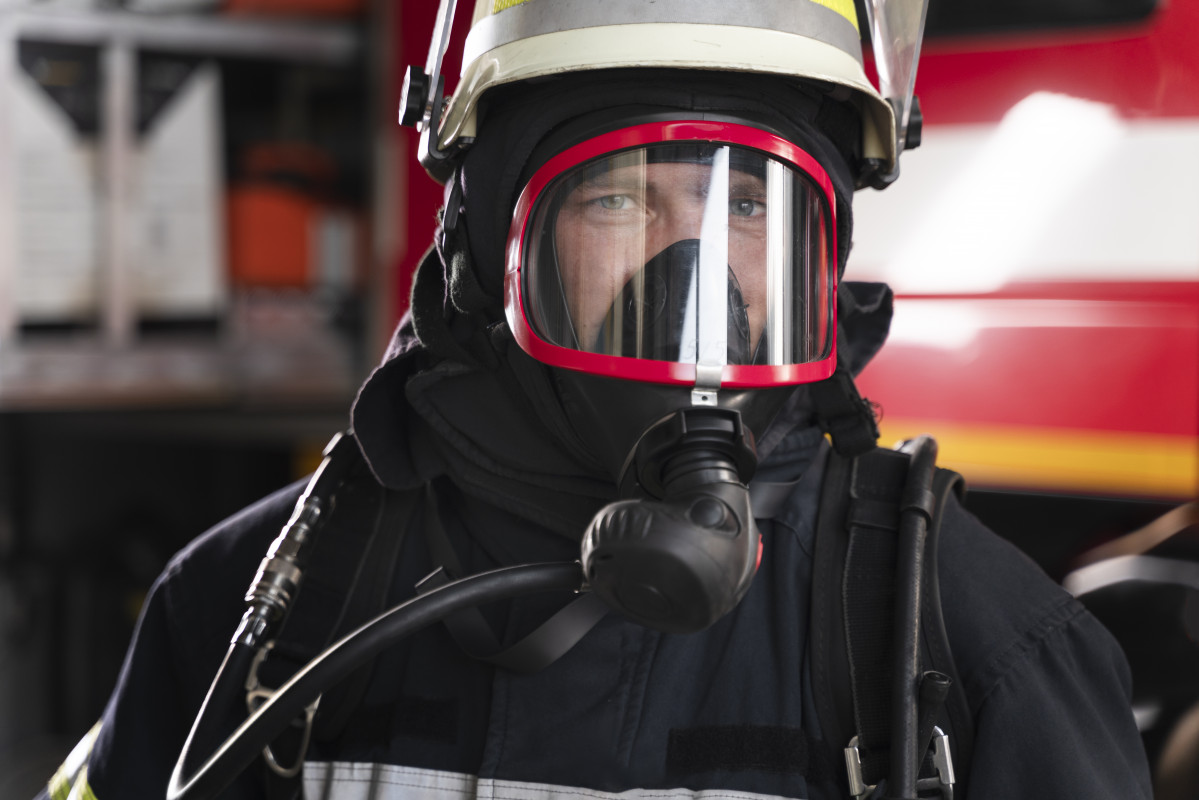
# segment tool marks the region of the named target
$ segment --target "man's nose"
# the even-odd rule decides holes
[[[689,240],[701,240],[704,227],[704,206],[700,203],[680,203],[666,209],[662,215],[658,233],[653,242],[652,252],[646,254],[651,257],[677,242]]]

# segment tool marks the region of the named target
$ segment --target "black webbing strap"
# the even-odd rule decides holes
[[[842,576],[848,544],[845,528],[849,498],[848,488],[853,461],[834,452],[829,452],[823,480],[817,521],[810,609],[809,639],[810,667],[816,709],[823,739],[830,749],[830,759],[840,761],[841,751],[855,733],[852,688],[848,679],[849,671],[842,604]]]
[[[787,482],[771,482],[755,481],[750,483],[749,488],[750,500],[754,518],[759,520],[776,518],[783,508],[787,499],[799,484],[800,479]]]
[[[921,650],[931,667],[949,676],[951,683],[939,724],[948,735],[956,775],[955,798],[967,798],[968,782],[974,739],[974,720],[965,691],[964,685],[957,671],[943,617],[938,575],[939,539],[943,517],[941,513],[952,494],[960,498],[964,497],[966,488],[963,476],[951,470],[938,469],[934,475],[933,490],[937,509],[928,528],[925,564],[924,597],[921,622]]]
[[[609,609],[599,598],[590,593],[584,593],[561,609],[533,631],[507,648],[503,648],[491,627],[477,608],[467,608],[449,615],[442,621],[457,644],[468,656],[518,673],[533,673],[551,664],[567,652],[605,616]],[[417,585],[418,593],[431,590],[463,575],[459,560],[441,522],[438,495],[433,482],[426,485],[426,514],[424,528],[433,559],[438,568]]]
[[[351,588],[342,620],[333,635],[340,638],[382,613],[390,606],[394,575],[400,558],[400,553],[418,498],[417,491],[398,492],[381,490],[374,534],[362,561],[362,567]],[[328,702],[322,701],[322,708],[316,719],[314,737],[320,740],[329,740],[342,732],[367,690],[375,662],[371,661],[361,666],[338,685],[339,694],[330,694]]]
[[[877,449],[852,459],[831,452],[824,477],[816,537],[810,619],[811,675],[822,736],[831,750],[840,751],[856,734],[864,781],[870,786],[885,778],[889,768],[892,614],[895,589],[896,535],[899,524],[899,507],[910,458],[902,452]],[[951,677],[950,697],[936,723],[949,735],[958,781],[955,796],[961,797],[970,757],[973,722],[954,664],[941,612],[937,575],[937,544],[942,510],[950,493],[963,490],[960,474],[938,468],[933,481],[936,509],[927,536],[921,623],[921,655],[923,668],[943,672]]]
[[[380,486],[369,472],[356,447],[348,449],[358,461],[332,495],[329,516],[313,543],[300,589],[273,642],[268,657],[258,666],[258,680],[264,687],[278,687],[332,643],[387,608],[391,579],[416,500],[416,492],[391,492]],[[365,664],[322,695],[311,733],[317,740],[329,740],[340,734],[368,687],[374,662]],[[303,757],[300,732],[294,728],[284,732],[271,746],[279,762],[287,767]],[[300,777],[284,778],[268,768],[265,775],[268,798],[290,798],[299,796]]]
[[[891,664],[895,586],[896,534],[899,522],[899,502],[908,468],[908,457],[901,453],[881,449],[855,459],[851,471],[850,497],[846,520],[849,538],[841,588],[851,681],[853,685],[854,717],[864,780],[869,784],[877,784],[888,773],[891,709]]]

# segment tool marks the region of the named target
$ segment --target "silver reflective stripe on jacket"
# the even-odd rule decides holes
[[[337,762],[322,763],[308,762],[304,770],[304,800],[459,800],[476,798],[490,800],[783,800],[777,796],[717,789],[695,791],[683,788],[650,790],[632,789],[621,792],[605,792],[576,787],[480,778],[467,774],[389,765]]]

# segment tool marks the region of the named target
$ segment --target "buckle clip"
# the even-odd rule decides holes
[[[302,728],[301,740],[294,765],[284,766],[279,763],[269,744],[264,747],[262,753],[268,767],[276,774],[283,778],[292,778],[300,774],[311,737],[314,717],[321,699],[320,695],[303,709],[303,717],[294,719],[291,723],[293,727]],[[269,641],[258,649],[250,666],[245,683],[247,709],[252,715],[278,692],[262,686],[258,678],[258,671],[273,647],[274,641]]]
[[[859,736],[855,735],[844,749],[844,755],[846,766],[850,795],[857,800],[861,800],[874,790],[875,785],[867,785],[864,780],[859,745]]]
[[[926,792],[934,792],[943,800],[953,800],[953,788],[956,781],[955,776],[952,756],[949,746],[949,737],[938,727],[934,725],[931,743],[932,751],[932,762],[936,775],[918,780],[917,784],[918,794]]]
[[[952,755],[949,746],[949,737],[938,727],[934,725],[931,743],[932,751],[932,766],[937,774],[917,780],[917,792],[920,797],[928,797],[934,793],[943,800],[952,800],[955,777]],[[844,753],[850,794],[856,800],[864,800],[874,792],[878,785],[866,783],[863,774],[859,742],[859,737],[855,735],[844,749]]]

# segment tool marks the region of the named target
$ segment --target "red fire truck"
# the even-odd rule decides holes
[[[941,463],[965,473],[971,488],[968,505],[1080,595],[1121,639],[1133,667],[1138,717],[1159,771],[1160,796],[1199,780],[1199,525],[1199,280],[1199,0],[1111,0],[1084,4],[1047,0],[998,4],[933,2],[916,85],[925,120],[923,143],[903,156],[902,179],[883,192],[861,191],[855,199],[855,243],[846,279],[886,281],[896,292],[895,318],[888,344],[858,380],[861,389],[880,409],[884,443],[929,431],[940,443]]]
[[[922,146],[904,155],[902,179],[884,192],[860,192],[855,201],[855,246],[848,278],[885,279],[899,295],[894,329],[883,355],[861,377],[863,392],[882,405],[885,435],[895,439],[926,428],[936,429],[945,462],[958,467],[979,486],[1177,500],[1191,499],[1199,486],[1199,191],[1199,47],[1199,2],[1130,3],[1125,19],[1098,25],[1093,20],[1053,18],[1052,0],[1025,20],[993,18],[977,23],[986,33],[938,35],[935,2],[917,84],[926,122]],[[1004,23],[1042,26],[1031,30],[998,32]]]

